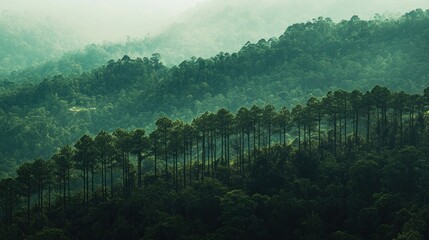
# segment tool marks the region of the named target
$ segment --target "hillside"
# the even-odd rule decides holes
[[[365,93],[355,90],[351,92],[340,90],[329,92],[321,98],[309,98],[306,104],[277,110],[271,105],[250,108],[242,107],[235,113],[224,109],[198,116],[190,123],[163,117],[157,119],[155,129],[147,132],[143,129],[101,131],[94,136],[83,135],[76,141],[59,149],[46,160],[37,158],[33,162],[21,164],[16,171],[17,177],[0,179],[0,237],[7,239],[257,239],[379,239],[383,240],[424,239],[429,238],[429,208],[427,200],[429,196],[429,137],[429,88],[424,89],[424,94],[410,94],[392,91],[387,88],[377,86]]]
[[[285,22],[292,22],[293,16],[286,17],[280,10],[280,6],[269,6],[265,8],[256,8],[240,1],[231,1],[221,5],[215,1],[209,1],[187,11],[166,29],[156,36],[147,36],[143,38],[129,38],[124,42],[106,42],[98,44],[90,44],[82,49],[67,52],[60,58],[56,57],[36,65],[32,65],[3,77],[9,81],[18,82],[38,82],[56,75],[78,76],[84,72],[90,71],[101,66],[111,59],[118,59],[125,55],[132,57],[149,57],[154,53],[160,53],[163,63],[169,66],[177,65],[184,60],[194,56],[206,58],[216,55],[219,51],[230,52],[236,52],[248,41],[256,41],[263,37],[277,35],[284,31]],[[249,23],[248,15],[252,15],[253,20]],[[279,23],[275,25],[270,22],[275,21]]]
[[[299,22],[307,21],[318,16],[329,16],[336,22],[356,14],[366,19],[375,18],[380,20],[393,18],[391,16],[401,16],[397,14],[385,14],[384,11],[396,13],[398,8],[394,5],[381,7],[368,0],[359,2],[361,6],[371,6],[371,10],[353,8],[343,8],[339,11],[332,10],[343,5],[340,0],[332,0],[321,5],[316,0],[294,1],[270,0],[263,1],[251,0],[206,0],[189,9],[176,18],[170,19],[167,15],[163,21],[170,21],[171,25],[165,29],[161,27],[157,28],[159,23],[145,24],[145,17],[132,22],[127,18],[128,28],[141,29],[141,34],[136,36],[128,37],[126,41],[111,40],[97,41],[98,44],[90,44],[78,50],[69,51],[60,57],[50,58],[35,65],[31,65],[21,70],[0,78],[16,82],[38,82],[57,75],[77,76],[85,72],[98,68],[111,59],[118,59],[127,54],[130,58],[142,57],[149,57],[154,53],[159,53],[164,64],[168,66],[178,65],[183,61],[194,57],[210,58],[221,51],[230,53],[239,51],[246,42],[256,42],[260,39],[280,35],[286,26]],[[114,35],[123,18],[120,22],[110,23],[111,35]],[[150,35],[143,30],[147,28],[156,29],[158,33]],[[48,53],[42,45],[41,52]],[[38,44],[34,43],[33,48],[37,50]],[[50,42],[46,40],[46,46],[50,46]],[[91,27],[84,24],[84,29]],[[83,37],[77,32],[75,36]],[[378,11],[382,14],[373,15]],[[402,13],[405,8],[400,8]],[[51,35],[49,32],[44,35]],[[122,35],[124,40],[126,35]]]
[[[0,79],[12,72],[22,70],[31,66],[37,66],[49,60],[58,58],[66,52],[70,51],[80,46],[77,38],[73,36],[73,33],[54,25],[51,21],[35,18],[28,19],[23,16],[11,14],[5,11],[0,13]]]
[[[395,20],[376,20],[364,21],[355,16],[349,20],[335,23],[328,18],[320,18],[310,22],[291,25],[280,37],[247,44],[237,53],[220,53],[211,58],[193,58],[171,68],[162,65],[159,55],[155,54],[150,58],[132,59],[126,56],[117,61],[110,61],[105,65],[93,71],[84,73],[78,77],[57,76],[37,84],[15,85],[4,82],[0,99],[0,124],[2,134],[0,142],[5,143],[1,147],[3,176],[11,173],[16,164],[39,156],[45,158],[61,145],[72,142],[85,133],[95,134],[102,129],[109,131],[119,128],[145,127],[151,130],[156,119],[164,114],[174,119],[189,120],[206,111],[213,111],[222,107],[235,111],[242,106],[273,104],[276,108],[285,105],[289,107],[304,102],[309,96],[320,96],[326,91],[339,88],[347,90],[357,89],[365,91],[378,84],[397,90],[405,90],[411,93],[417,93],[427,86],[429,71],[428,61],[429,11],[415,10]]]

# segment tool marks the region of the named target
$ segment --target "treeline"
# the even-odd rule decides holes
[[[284,107],[277,111],[272,105],[248,108],[242,107],[234,114],[223,108],[214,113],[207,112],[188,123],[161,117],[156,122],[156,129],[148,135],[142,128],[131,131],[118,129],[111,134],[101,130],[95,137],[84,135],[72,146],[64,146],[48,160],[37,159],[33,162],[19,165],[16,178],[1,179],[1,234],[10,238],[32,237],[39,239],[50,237],[60,238],[99,239],[128,237],[133,239],[144,236],[150,239],[206,238],[282,239],[286,238],[353,239],[377,238],[382,239],[406,239],[410,236],[420,238],[429,234],[424,226],[428,223],[427,187],[429,183],[427,112],[429,104],[429,87],[420,95],[412,95],[378,86],[364,93],[358,91],[347,92],[341,90],[329,93],[321,99],[310,98],[305,105],[298,105],[291,109]]]

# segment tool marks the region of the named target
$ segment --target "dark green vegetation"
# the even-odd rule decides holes
[[[235,115],[223,108],[214,113],[206,112],[189,123],[162,117],[156,121],[156,129],[149,134],[140,128],[129,132],[118,128],[111,134],[101,130],[94,138],[84,134],[74,145],[61,148],[48,160],[37,159],[33,162],[20,165],[15,178],[0,180],[1,212],[0,235],[8,239],[19,239],[25,236],[31,239],[152,239],[428,239],[429,209],[429,127],[429,87],[420,95],[411,95],[377,86],[365,93],[356,90],[351,92],[339,90],[329,93],[321,99],[310,98],[304,106],[298,105],[289,110],[285,106],[278,111],[271,105],[249,108],[241,107]]]
[[[124,45],[91,45],[82,52],[68,55],[39,73],[40,68],[20,72],[29,83],[1,82],[0,88],[0,238],[15,239],[191,239],[429,239],[429,161],[429,61],[429,11],[415,10],[395,20],[362,21],[357,16],[337,24],[323,17],[307,23],[291,25],[281,37],[247,44],[237,53],[220,53],[210,59],[192,58],[172,67],[164,66],[159,54],[133,59],[127,56],[90,71],[112,52],[121,52]],[[129,41],[129,49],[137,49],[139,42]],[[38,83],[43,74],[56,75]]]
[[[19,163],[38,157],[47,158],[60,146],[76,141],[83,133],[95,134],[101,130],[112,131],[117,128],[131,129],[138,128],[153,129],[155,120],[162,116],[187,121],[204,112],[225,108],[234,111],[244,106],[271,104],[278,108],[284,105],[288,107],[304,102],[311,96],[319,97],[329,90],[339,89],[367,91],[377,84],[393,89],[416,93],[427,86],[429,50],[429,11],[415,10],[396,20],[381,20],[361,21],[357,17],[335,24],[330,20],[321,18],[311,22],[291,25],[279,39],[261,40],[257,44],[248,43],[237,53],[221,53],[209,59],[193,58],[171,68],[164,66],[160,61],[160,56],[156,54],[149,58],[130,59],[126,56],[117,61],[109,61],[105,66],[73,78],[59,75],[37,84],[18,85],[4,81],[0,87],[0,155],[1,162],[0,176],[8,176]]]

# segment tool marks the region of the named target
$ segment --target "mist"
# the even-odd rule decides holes
[[[379,1],[369,0],[353,1],[355,0],[326,0],[322,1],[312,0],[267,0],[263,1],[257,0],[210,0],[202,3],[191,9],[182,16],[182,20],[190,27],[206,24],[215,24],[215,22],[221,22],[225,29],[231,28],[231,25],[237,25],[237,22],[241,22],[234,31],[238,34],[248,32],[248,39],[241,40],[255,42],[262,38],[276,37],[283,33],[288,26],[297,23],[310,21],[318,17],[328,17],[337,22],[350,19],[353,15],[357,15],[362,19],[368,20],[374,18],[377,14],[386,17],[397,17],[409,11],[419,8],[425,9],[429,8],[429,1],[423,0],[383,0]],[[230,20],[229,23],[222,22],[226,19]]]
[[[407,0],[379,1],[365,0],[358,2],[351,0],[328,0],[324,1],[306,0],[267,0],[263,1],[257,0],[206,0],[180,14],[173,24],[162,33],[156,40],[166,45],[156,51],[165,57],[166,62],[177,64],[185,59],[193,56],[207,58],[215,55],[220,52],[238,52],[246,42],[256,42],[263,38],[267,40],[273,37],[278,37],[283,34],[287,27],[296,23],[306,22],[319,17],[329,17],[334,21],[349,20],[352,16],[357,15],[362,19],[383,18],[396,18],[407,12],[418,8],[429,9],[429,2],[422,0]],[[164,47],[177,49],[165,51]]]
[[[379,13],[400,14],[416,8],[429,8],[429,1],[423,0],[384,0],[380,1],[366,0],[361,1],[347,0],[326,0],[322,1],[312,0],[223,0],[147,0],[143,1],[135,0],[125,0],[121,1],[115,0],[42,0],[38,1],[20,0],[3,0],[0,6],[0,11],[15,15],[25,16],[30,24],[35,19],[53,22],[70,32],[74,33],[83,43],[99,43],[105,41],[124,41],[127,37],[134,38],[143,38],[147,36],[155,36],[163,32],[173,23],[185,22],[190,25],[221,20],[224,14],[232,14],[240,21],[253,21],[252,18],[266,22],[261,24],[266,31],[248,36],[254,41],[267,34],[280,34],[288,25],[298,22],[308,21],[319,16],[330,17],[334,20],[348,19],[353,15],[357,15],[363,19],[368,19]],[[252,24],[248,24],[247,28],[253,28]]]
[[[141,38],[149,35],[152,36],[160,33],[178,17],[185,10],[195,6],[198,3],[205,0],[147,0],[143,1],[135,0],[124,0],[120,1],[110,0],[42,0],[38,1],[20,0],[3,0],[0,6],[0,12],[21,17],[25,16],[29,25],[34,21],[39,22],[52,22],[73,33],[85,44],[94,43],[99,43],[105,41],[124,41],[127,37],[136,38]]]

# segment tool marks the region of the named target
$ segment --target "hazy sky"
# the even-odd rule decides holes
[[[356,14],[365,19],[372,17],[376,13],[390,12],[395,13],[402,13],[417,8],[429,9],[429,0],[36,0],[0,0],[0,12],[7,12],[11,14],[16,14],[50,20],[85,37],[85,41],[98,42],[105,40],[114,41],[125,40],[127,36],[134,38],[141,38],[149,34],[153,36],[161,32],[170,24],[183,18],[180,14],[189,13],[196,6],[202,8],[207,4],[206,11],[215,5],[218,7],[224,5],[235,5],[239,7],[254,7],[256,11],[268,11],[281,8],[284,13],[284,22],[276,22],[284,29],[290,24],[310,20],[319,16],[329,16],[338,21],[344,18],[349,19],[351,15]],[[240,18],[253,16],[236,16]]]
[[[135,37],[142,37],[148,34],[154,35],[160,32],[185,10],[195,6],[199,2],[206,0],[0,0],[0,12],[6,11],[10,14],[15,14],[33,17],[39,19],[49,19],[78,32],[83,34],[87,40],[93,41],[110,40],[110,41],[123,40],[128,36]]]

